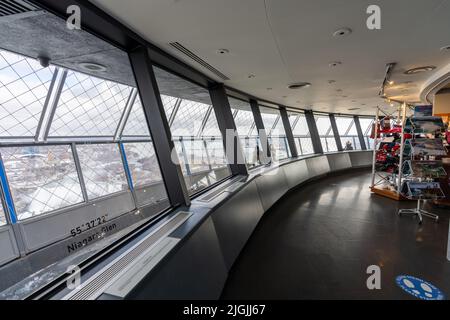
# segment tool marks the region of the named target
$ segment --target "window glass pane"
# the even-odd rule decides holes
[[[56,136],[68,137],[81,136],[113,136],[117,128],[122,115],[131,92],[131,87],[129,86],[83,74],[75,71],[69,71],[58,104],[50,130],[49,136],[53,137]]]
[[[355,123],[353,117],[335,117],[338,130],[341,142],[343,149],[347,151],[352,150],[359,150],[361,149],[357,131]]]
[[[273,160],[278,161],[290,157],[290,151],[288,145],[283,123],[281,117],[279,110],[265,107],[260,107],[260,110],[265,130],[268,137],[270,147]]]
[[[321,116],[315,115],[316,125],[320,136],[328,136],[332,135],[331,124],[330,120],[328,115],[319,115]]]
[[[355,122],[353,121],[351,126],[347,134],[347,135],[354,136],[358,136],[358,134]]]
[[[70,145],[60,145],[58,146],[42,146],[4,147],[0,149],[15,206],[16,213],[19,220],[21,220],[59,209],[82,202],[83,198],[79,181]]]
[[[247,163],[250,167],[257,166],[261,164],[259,154],[261,149],[260,144],[259,136],[255,127],[255,123],[253,115],[250,104],[247,102],[230,97],[228,98],[234,118],[237,133],[239,136],[241,146]]]
[[[320,138],[324,153],[325,152],[334,152],[338,151],[337,148],[336,141],[334,137],[330,138],[331,137],[322,137]]]
[[[368,118],[359,118],[360,123],[363,134],[363,135],[368,136],[370,136],[374,119]]]
[[[177,98],[161,94],[161,97],[167,118],[169,120],[172,115],[174,110],[176,106],[181,100]]]
[[[171,126],[172,134],[176,136],[197,136],[200,132],[204,119],[208,112],[210,105],[193,101],[187,100],[182,100],[173,122]]]
[[[77,145],[78,156],[80,160],[80,163],[88,197],[91,200],[95,198],[100,197],[128,189],[128,185],[125,173],[119,148],[117,144],[110,143],[112,144],[95,144]]]
[[[314,150],[311,138],[300,138],[300,143],[302,150],[302,154],[306,155],[309,154],[314,154]]]
[[[149,137],[150,134],[146,118],[144,113],[142,104],[139,95],[137,95],[136,99],[133,105],[126,123],[123,131],[122,136],[140,136]]]
[[[340,136],[346,136],[350,128],[350,126],[354,127],[353,120],[353,118],[345,117],[335,117],[337,129]]]
[[[217,122],[210,98],[209,91],[203,88],[156,67],[154,67],[156,77],[162,100],[171,131],[176,151],[185,179],[190,194],[194,193],[231,174],[225,160],[223,140]]]
[[[34,137],[47,95],[55,69],[54,67],[42,68],[38,61],[19,55],[5,51],[0,50],[0,139],[3,137]]]
[[[204,126],[203,131],[201,131],[201,136],[204,137],[217,137],[219,140],[221,137],[221,133],[219,128],[217,124],[217,120],[214,112],[211,107],[210,115],[209,115],[207,120]]]
[[[124,143],[124,147],[134,187],[143,186],[162,181],[162,177],[152,142],[137,142],[135,143]]]
[[[204,139],[206,146],[206,150],[208,154],[209,162],[214,169],[220,168],[227,167],[227,163],[226,156],[224,152],[224,150],[223,143],[221,139],[217,139],[213,137],[214,138],[206,138]]]
[[[338,151],[337,148],[336,141],[331,127],[331,123],[330,119],[328,115],[314,115],[322,146],[324,152],[334,152]]]
[[[167,198],[167,195],[158,162],[152,142],[138,142],[134,143],[124,143],[125,152],[134,188],[137,189],[142,189],[145,187],[151,186],[150,191],[144,190],[147,194],[145,196],[146,204],[155,203]]]
[[[209,171],[210,168],[207,154],[203,140],[193,139],[186,140],[181,138],[177,143],[177,150],[184,170],[186,175],[189,175],[206,171]]]
[[[299,155],[313,154],[314,152],[311,139],[310,134],[305,115],[302,113],[292,112],[288,112],[289,120],[294,137],[295,142],[297,147],[297,151]]]
[[[372,128],[374,121],[374,119],[372,118],[360,118],[362,117],[359,118],[360,122],[362,131],[366,139],[366,145],[368,149],[373,149],[373,146],[374,140],[370,138],[371,132],[372,132]]]

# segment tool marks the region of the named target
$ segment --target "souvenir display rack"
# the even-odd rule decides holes
[[[417,107],[415,114],[407,119],[404,126],[405,145],[404,154],[404,158],[402,164],[402,172],[403,178],[402,182],[401,193],[405,198],[418,201],[416,209],[402,209],[398,211],[399,215],[406,214],[413,214],[419,216],[419,223],[422,223],[424,217],[428,217],[438,221],[439,217],[435,214],[422,209],[422,204],[429,200],[437,200],[447,198],[441,187],[441,178],[446,184],[447,173],[443,165],[443,159],[447,157],[448,152],[444,146],[442,137],[445,132],[445,127],[441,117],[432,117],[432,106],[429,106],[429,114],[425,115],[418,114],[417,110],[422,110],[422,107]]]
[[[403,200],[401,192],[402,179],[403,171],[398,169],[403,165],[403,154],[405,142],[405,133],[403,129],[406,119],[407,110],[409,106],[403,103],[394,111],[390,113],[385,111],[378,107],[377,110],[377,115],[372,128],[371,138],[374,139],[374,148],[372,168],[372,175],[371,192],[396,200]]]

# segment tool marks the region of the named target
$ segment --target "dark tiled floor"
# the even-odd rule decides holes
[[[442,290],[446,297],[450,298],[450,263],[446,258],[450,210],[435,208],[429,210],[440,214],[441,221],[437,224],[426,217],[422,226],[417,223],[417,219],[410,216],[397,217],[398,207],[415,207],[415,202],[398,202],[371,194],[369,188],[371,174],[360,170],[326,178],[310,183],[286,196],[265,215],[233,267],[222,295],[223,299],[414,299],[395,285],[396,276],[404,274],[415,276],[430,282]],[[367,275],[366,270],[369,265],[381,265],[381,290],[369,291],[366,286]]]

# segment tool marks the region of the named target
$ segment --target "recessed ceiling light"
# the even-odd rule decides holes
[[[391,80],[391,81],[388,82],[389,85],[394,85],[395,82]]]
[[[431,71],[437,68],[434,66],[422,66],[424,67],[419,67],[410,69],[404,72],[404,74],[411,75],[412,75],[423,72]]]
[[[334,38],[335,37],[340,37],[348,35],[352,33],[352,30],[349,28],[342,28],[337,30],[333,33]]]
[[[296,83],[293,83],[288,85],[288,88],[291,89],[296,90],[294,89],[299,89],[309,87],[311,86],[311,83],[305,82],[300,82]]]
[[[105,72],[107,71],[107,67],[103,65],[97,63],[89,62],[81,62],[80,64],[79,62],[79,67],[83,69],[84,71],[93,72]]]
[[[220,55],[225,55],[229,53],[230,51],[227,49],[221,48],[223,49],[219,49],[215,52]]]
[[[329,65],[331,67],[336,67],[341,65],[343,63],[339,61],[333,61],[335,62],[330,62]]]

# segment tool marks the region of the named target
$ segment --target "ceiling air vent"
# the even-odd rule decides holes
[[[29,2],[25,0],[3,0],[1,1],[0,2],[0,17],[13,15],[33,11],[38,9],[38,8]]]
[[[180,52],[182,53],[199,64],[203,67],[207,69],[219,77],[224,80],[230,80],[228,77],[195,54],[191,51],[178,42],[171,42],[169,44]]]

